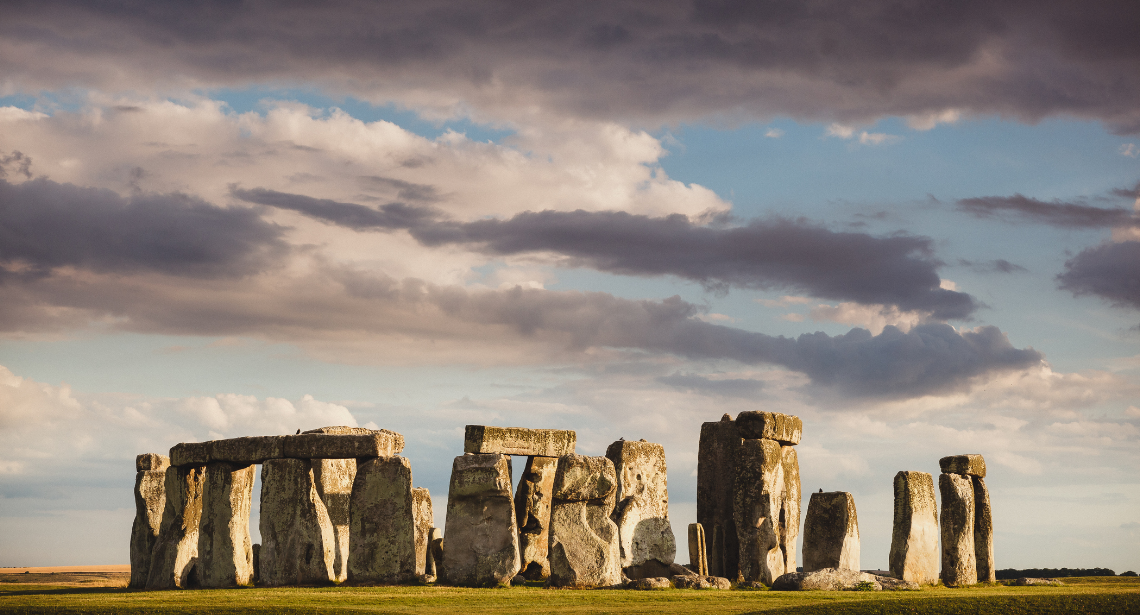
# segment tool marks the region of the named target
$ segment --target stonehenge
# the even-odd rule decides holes
[[[313,469],[320,462],[304,459],[269,459],[262,466],[262,484],[259,527],[262,541],[258,556],[257,577],[261,584],[269,585],[316,584],[330,583],[335,580],[335,537],[332,524],[323,501],[319,495]]]
[[[939,534],[938,515],[933,479],[929,473],[901,471],[894,477],[894,515],[892,540],[889,558],[889,571],[897,578],[918,584],[934,584],[939,575],[939,560],[938,550]]]
[[[606,456],[614,465],[616,480],[615,506],[611,516],[618,528],[621,567],[630,579],[667,576],[675,559],[676,553],[675,537],[669,521],[666,463],[664,446],[643,440],[635,441],[618,440],[607,447]]]
[[[595,457],[569,454],[559,458],[553,491],[553,503],[551,512],[549,557],[551,570],[548,584],[553,587],[567,587],[578,588],[618,586],[622,581],[621,556],[618,527],[611,518],[616,498],[617,478],[613,462],[608,457]]]
[[[470,453],[455,458],[450,482],[444,534],[446,538],[443,554],[444,579],[450,584],[475,587],[507,585],[520,569],[519,541],[512,496],[511,460],[509,455],[494,453]]]
[[[980,582],[994,582],[996,570],[994,562],[992,516],[989,492],[985,484],[986,468],[984,457],[976,454],[945,456],[938,461],[942,472],[939,478],[939,487],[942,499],[941,530],[942,552],[942,582],[947,586],[971,585]]]
[[[846,492],[819,492],[811,494],[804,525],[803,556],[803,572],[808,573],[822,569],[860,570],[860,541],[856,509],[853,495]]]
[[[144,588],[147,584],[153,548],[158,538],[165,506],[165,476],[169,461],[168,457],[155,454],[143,454],[136,457],[136,477],[134,491],[136,514],[131,533],[130,552],[131,574],[129,586],[135,588]]]

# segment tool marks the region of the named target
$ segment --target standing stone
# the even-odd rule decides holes
[[[739,543],[739,575],[746,581],[759,581],[768,585],[785,573],[786,559],[783,534],[786,530],[786,513],[782,501],[785,492],[783,454],[779,442],[768,439],[743,439],[736,465],[734,515]]]
[[[553,492],[549,553],[551,574],[547,582],[552,587],[612,587],[621,584],[621,572],[618,527],[610,518],[614,507],[617,479],[613,462],[605,457],[590,457],[572,454],[559,458]],[[449,531],[447,554],[453,546],[455,538]]]
[[[975,499],[972,482],[969,476],[954,474],[940,474],[939,487],[942,502],[941,525],[942,557],[942,578],[944,585],[951,587],[978,583],[975,555],[974,526],[975,518]]]
[[[710,575],[736,579],[739,573],[739,544],[734,517],[734,486],[737,462],[743,440],[730,416],[725,413],[720,421],[703,423],[700,436],[698,456],[697,522],[701,524],[706,533],[708,567]]]
[[[894,478],[894,515],[892,541],[889,558],[889,568],[892,575],[900,579],[918,584],[934,584],[938,578],[939,555],[938,550],[939,531],[937,507],[932,476],[926,472],[899,471]]]
[[[845,492],[812,493],[804,525],[803,554],[804,558],[803,567],[805,573],[828,568],[860,570],[860,541],[855,503],[852,494]]]
[[[357,459],[312,459],[311,464],[317,491],[326,509],[334,533],[333,554],[333,578],[338,583],[347,580],[347,563],[350,544],[350,503],[352,488],[357,469]]]
[[[359,462],[351,494],[350,547],[348,562],[348,581],[355,583],[399,583],[411,581],[416,571],[415,525],[412,489],[412,475],[409,459],[399,456],[386,456]]]
[[[982,476],[970,476],[974,493],[975,511],[974,536],[977,578],[979,582],[985,582],[992,583],[996,582],[996,570],[994,562],[992,515],[989,492]]]
[[[432,557],[435,568],[435,574],[438,579],[446,579],[444,567],[443,550],[443,539],[439,528],[432,528],[431,539],[429,545],[429,551]]]
[[[166,469],[164,482],[166,505],[163,513],[160,531],[150,558],[150,566],[146,587],[150,589],[162,589],[183,588],[196,583],[195,569],[198,561],[198,547],[205,468],[192,466],[171,466]]]
[[[516,521],[518,526],[522,575],[529,580],[542,580],[549,577],[550,569],[548,556],[549,546],[549,529],[554,479],[557,468],[557,458],[549,457],[529,456],[515,498]]]
[[[676,555],[676,542],[668,516],[668,498],[666,460],[663,446],[655,443],[619,440],[608,447],[606,457],[613,462],[617,480],[615,509],[611,516],[618,526],[621,564],[626,575],[631,579],[668,576]]]
[[[313,584],[327,584],[334,580],[333,570],[335,537],[329,517],[316,487],[312,467],[316,462],[299,459],[269,459],[263,464],[259,527],[263,542],[258,559],[258,578],[262,584],[271,586]]]
[[[781,553],[784,560],[784,572],[795,572],[798,566],[796,554],[801,518],[801,489],[800,472],[798,462],[798,453],[793,445],[781,445],[781,454],[783,473],[784,490],[781,501],[781,510],[779,538]],[[799,421],[798,417],[792,417]]]
[[[435,573],[428,571],[430,532],[433,528],[434,521],[431,497],[428,488],[413,488],[412,493],[414,534],[415,557],[415,574],[419,575]]]
[[[228,462],[209,462],[207,466],[202,498],[202,513],[198,543],[198,580],[202,587],[215,588],[252,585],[253,572],[252,561],[252,543],[249,532],[249,521],[252,492],[255,476],[255,465],[238,465]]]
[[[703,527],[698,523],[691,523],[688,527],[688,545],[690,561],[689,568],[698,575],[704,576],[708,576],[708,563],[706,553],[705,535]]]
[[[165,456],[154,454],[143,454],[136,458],[136,478],[134,492],[136,515],[132,528],[130,547],[131,576],[129,586],[135,588],[144,588],[147,584],[152,553],[158,538],[165,506],[165,476],[170,460]]]
[[[576,432],[568,430],[537,429],[467,425],[465,429],[464,452],[478,454],[493,453],[513,455],[556,457],[574,453],[576,441]]]
[[[426,557],[424,575],[431,577],[439,578],[439,565],[436,565],[441,561],[442,549],[437,553],[434,546],[438,539],[442,545],[441,531],[435,527],[430,527],[427,534]]]
[[[446,546],[443,550],[444,578],[452,585],[477,587],[507,585],[520,569],[519,541],[512,497],[511,461],[509,455],[491,454],[468,454],[455,458],[450,482],[445,526]]]

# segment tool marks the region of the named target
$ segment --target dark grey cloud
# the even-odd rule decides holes
[[[409,201],[431,202],[439,200],[439,196],[434,186],[414,183],[387,177],[377,176],[363,176],[358,179],[368,187],[382,189],[395,190],[397,198]]]
[[[1118,207],[1114,208],[1095,207],[1081,202],[1043,201],[1017,194],[1007,197],[999,197],[995,196],[968,198],[957,201],[958,209],[979,218],[1007,217],[1014,219],[1071,228],[1103,228],[1133,226],[1140,226],[1140,218],[1132,210]],[[1117,190],[1112,193],[1119,196],[1127,193],[1123,190]]]
[[[505,121],[518,109],[544,108],[580,116],[654,123],[708,117],[773,117],[852,122],[888,115],[928,114],[952,108],[967,113],[998,114],[1030,121],[1057,114],[1099,119],[1121,133],[1140,132],[1140,42],[1133,31],[1140,20],[1140,6],[1130,0],[1077,3],[1067,0],[930,2],[817,0],[805,2],[770,0],[575,1],[532,3],[469,1],[279,3],[211,1],[189,3],[59,0],[5,3],[0,16],[0,73],[14,86],[30,92],[78,85],[137,90],[154,84],[240,87],[247,84],[313,83],[377,100],[400,100],[414,105],[429,100],[460,100]]]
[[[974,271],[981,273],[1016,273],[1029,271],[1025,267],[1012,263],[1004,259],[997,259],[986,261],[973,261],[966,259],[960,259],[958,262],[961,266],[969,268]]]
[[[1106,244],[1084,250],[1065,263],[1065,271],[1058,276],[1060,287],[1077,295],[1090,294],[1099,296],[1120,307],[1140,308],[1140,241],[1125,241]]]
[[[445,219],[432,210],[391,203],[378,209],[261,189],[246,190],[234,188],[231,194],[246,201],[298,211],[315,218],[359,230],[407,230],[424,245],[461,244],[494,256],[552,252],[566,257],[566,264],[626,275],[652,276],[673,275],[715,288],[788,288],[826,299],[898,306],[902,309],[930,311],[937,319],[967,318],[979,305],[966,293],[942,289],[930,239],[911,235],[874,236],[862,233],[838,232],[804,222],[776,219],[729,227],[698,226],[681,214],[658,218],[621,212],[554,211],[524,212],[506,220],[489,219],[463,223]]]
[[[100,271],[124,272],[146,270],[189,276],[233,276],[250,274],[266,266],[287,251],[279,228],[262,220],[258,212],[248,208],[225,209],[184,194],[136,194],[127,200],[112,191],[58,183],[42,178],[15,184],[0,179],[0,262],[10,274],[40,276],[65,265]]]

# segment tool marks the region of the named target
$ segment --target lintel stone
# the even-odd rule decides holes
[[[465,434],[464,453],[493,453],[526,456],[560,457],[575,452],[576,432],[569,430],[537,429],[510,427],[497,427],[477,425],[466,425]]]
[[[136,456],[136,472],[153,471],[157,471],[164,472],[170,464],[169,457],[153,453],[147,453]]]
[[[396,439],[394,432],[374,431],[368,434],[348,435],[322,434],[320,433],[285,436],[284,457],[317,459],[334,458],[363,458],[395,456],[402,451],[403,437]]]
[[[939,460],[940,469],[943,473],[973,476],[986,477],[986,466],[983,456],[979,454],[966,454],[944,457]]]
[[[771,412],[753,411],[745,411],[738,414],[735,423],[741,437],[745,439],[766,439],[775,440],[784,445],[797,445],[800,441],[802,433],[802,420],[797,416]]]

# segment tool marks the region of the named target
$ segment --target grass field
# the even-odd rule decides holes
[[[1065,579],[1064,587],[1027,587],[981,586],[959,589],[929,588],[912,592],[776,592],[762,591],[668,590],[651,592],[602,590],[585,591],[547,590],[537,586],[479,590],[438,586],[404,587],[254,588],[250,589],[170,591],[155,592],[129,590],[120,586],[126,581],[121,577],[51,579],[44,575],[4,575],[0,577],[0,613],[184,613],[213,614],[300,613],[451,613],[526,615],[548,613],[782,613],[863,615],[868,614],[1035,614],[1087,613],[1140,614],[1140,580],[1133,577],[1094,577]]]

